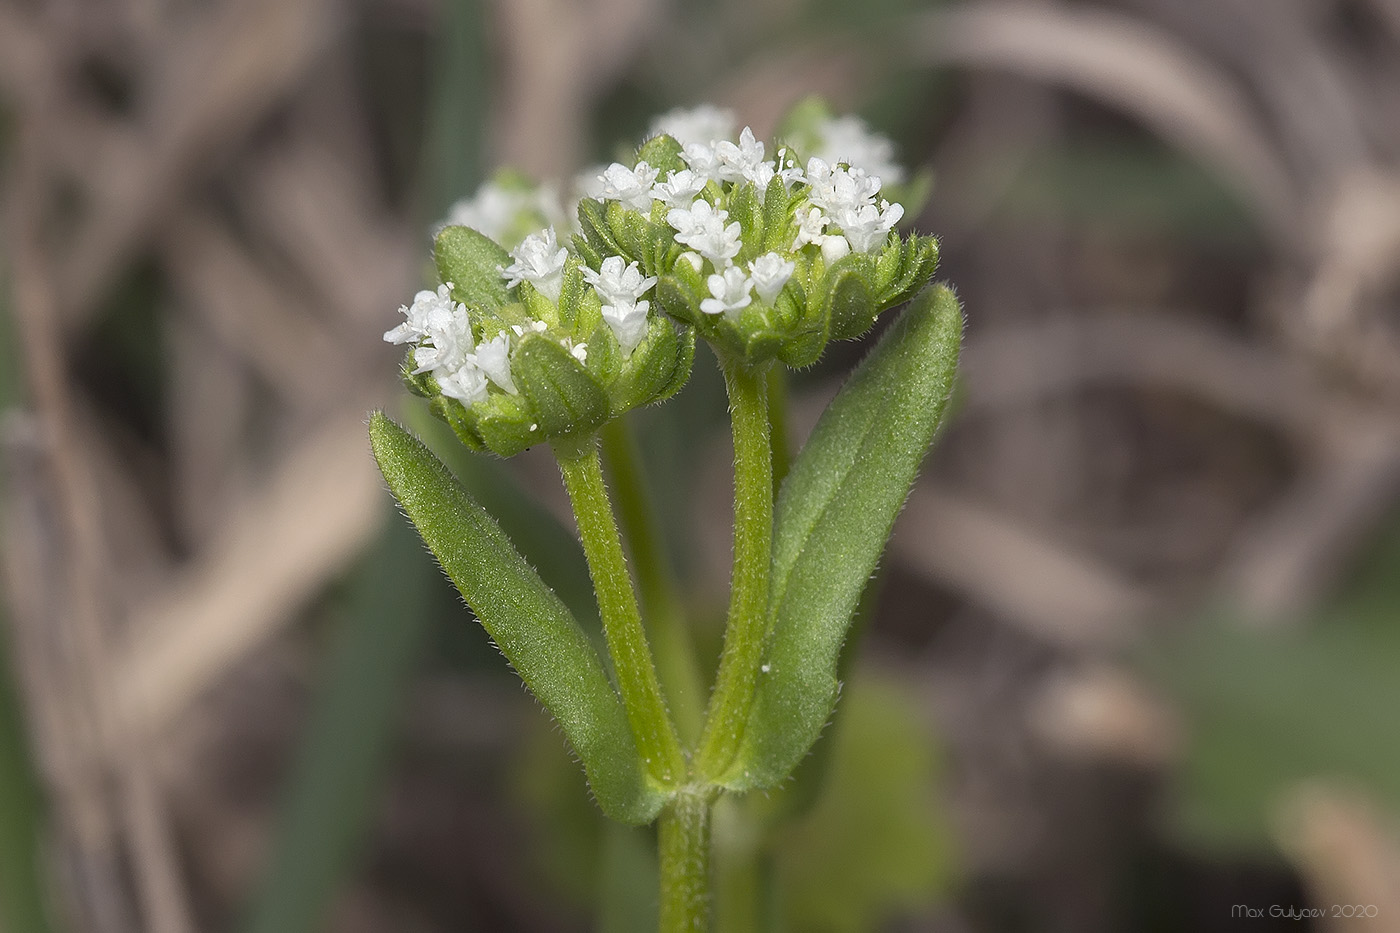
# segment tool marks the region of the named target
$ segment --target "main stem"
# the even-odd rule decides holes
[[[685,788],[676,794],[661,816],[659,830],[659,847],[661,886],[659,933],[707,933],[709,927],[710,885],[709,873],[711,800],[709,796]]]
[[[751,707],[765,640],[773,519],[772,445],[767,397],[768,381],[765,367],[750,367],[735,361],[724,361],[723,368],[730,403],[735,459],[734,547],[729,610],[721,661],[698,753],[699,772],[708,778],[719,778],[736,755]]]
[[[686,777],[686,764],[674,726],[667,712],[605,485],[596,441],[591,438],[576,445],[555,444],[555,451],[574,512],[598,602],[605,638],[613,663],[620,693],[637,746],[651,775],[665,785],[676,786]]]
[[[700,732],[704,713],[705,689],[676,585],[667,557],[646,483],[637,444],[626,419],[614,419],[601,429],[602,452],[613,487],[618,519],[633,564],[645,623],[655,651],[659,676],[682,739],[694,743]]]

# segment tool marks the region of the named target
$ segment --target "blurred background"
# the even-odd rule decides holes
[[[0,10],[0,549],[0,928],[9,933],[641,931],[654,924],[655,868],[648,831],[607,826],[590,805],[576,764],[392,507],[367,451],[365,413],[382,406],[428,437],[581,616],[596,612],[552,463],[530,453],[507,463],[468,456],[407,397],[382,333],[429,274],[429,226],[501,164],[559,180],[639,139],[655,112],[708,101],[731,107],[763,136],[796,100],[818,93],[894,139],[906,164],[935,172],[933,198],[912,225],[943,240],[942,272],[966,302],[968,326],[956,411],[897,526],[833,726],[792,791],[723,809],[716,823],[720,931],[1027,931],[1400,930],[1400,8],[1398,0],[1107,0],[1095,2],[752,0],[4,0]],[[712,359],[702,357],[684,394],[633,423],[697,638],[716,647],[728,562],[729,478],[723,392]],[[799,441],[862,348],[843,345],[793,381],[792,442]],[[1320,907],[1317,919],[1269,915]]]

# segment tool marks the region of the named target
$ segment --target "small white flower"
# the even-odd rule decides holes
[[[703,258],[698,254],[692,251],[686,251],[679,255],[679,259],[687,262],[696,272],[700,272],[703,266]]]
[[[707,104],[703,104],[689,109],[677,108],[655,118],[651,126],[650,135],[668,134],[683,146],[692,143],[708,144],[718,140],[731,138],[736,120],[733,111]]]
[[[712,297],[701,301],[701,311],[708,314],[717,314],[738,311],[752,303],[751,289],[754,282],[740,268],[731,266],[721,273],[708,276],[707,283]]]
[[[584,278],[595,288],[604,304],[632,304],[657,283],[657,277],[644,277],[636,261],[626,265],[622,256],[608,256],[602,261],[600,270],[595,271],[590,268],[583,268]]]
[[[809,198],[812,204],[834,216],[843,211],[856,210],[866,205],[873,205],[881,186],[881,180],[858,168],[845,169],[832,165],[817,157],[809,159],[806,171],[806,180],[809,186]]]
[[[835,219],[853,249],[860,252],[870,252],[883,244],[891,230],[903,215],[904,211],[902,205],[882,201],[879,208],[873,205],[864,205],[855,210],[846,210],[839,213]]]
[[[442,394],[468,404],[483,400],[487,395],[487,377],[474,365],[468,361],[449,374],[435,373]]]
[[[729,213],[723,209],[717,210],[705,200],[698,200],[688,209],[673,209],[667,213],[667,223],[677,230],[676,241],[691,248],[718,266],[729,264],[742,247],[740,238],[741,228],[739,222],[725,223]]]
[[[384,341],[397,345],[416,341],[428,335],[432,321],[450,318],[454,309],[454,303],[451,298],[452,283],[446,283],[439,286],[436,291],[424,290],[418,292],[410,305],[400,307],[399,312],[405,315],[406,320],[383,335]]]
[[[769,252],[755,259],[750,265],[752,284],[760,299],[766,303],[771,304],[794,273],[796,266],[795,262],[783,259],[781,255],[775,252]]]
[[[719,163],[716,173],[719,180],[732,182],[755,181],[764,165],[765,144],[756,139],[750,127],[746,127],[742,130],[738,144],[723,139],[714,144],[714,151]],[[773,166],[769,165],[771,179]]]
[[[510,347],[508,334],[502,333],[489,340],[480,342],[469,360],[492,382],[510,394],[518,394],[511,372],[509,354]]]
[[[635,303],[621,302],[602,305],[602,317],[609,326],[626,354],[630,354],[645,336],[648,326],[649,301],[643,300]]]
[[[586,363],[587,353],[587,344],[582,342],[574,344],[571,338],[566,337],[561,340],[561,345],[581,364]]]
[[[706,179],[689,169],[669,172],[667,181],[658,183],[652,188],[651,197],[662,201],[670,208],[687,208],[699,194],[706,184]]]
[[[874,132],[857,116],[851,115],[824,120],[816,132],[821,141],[815,154],[830,163],[843,162],[853,167],[858,167],[890,184],[898,184],[903,180],[905,171],[895,160],[893,143],[887,138]]]
[[[554,228],[550,227],[540,233],[530,235],[509,254],[516,262],[502,270],[509,288],[517,287],[521,282],[528,281],[551,301],[557,302],[561,291],[567,250],[558,246]]]
[[[824,232],[829,220],[820,208],[812,207],[804,214],[799,211],[799,230],[792,246],[792,250],[797,250],[808,244],[821,245],[828,236]]]
[[[702,143],[697,142],[684,144],[682,157],[692,171],[704,179],[719,181],[723,180],[720,174],[722,163],[717,150],[717,143],[711,142]]]
[[[547,328],[547,324],[542,321],[535,320],[530,322],[526,325],[512,325],[512,329],[517,336],[523,336],[528,332],[537,333],[544,332]]]
[[[627,206],[644,213],[651,211],[652,200],[651,190],[659,172],[645,161],[641,161],[633,168],[629,168],[619,163],[613,163],[607,167],[599,177],[602,184],[601,197],[607,200],[619,201]]]

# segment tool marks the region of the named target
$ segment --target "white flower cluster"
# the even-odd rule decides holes
[[[631,168],[616,162],[602,170],[588,189],[598,199],[616,201],[647,215],[657,200],[666,208],[665,220],[675,231],[675,241],[688,248],[683,256],[698,272],[711,267],[707,282],[711,296],[700,304],[706,314],[735,313],[751,304],[752,292],[771,305],[795,270],[795,262],[775,252],[757,258],[745,271],[733,265],[743,246],[741,225],[707,193],[712,182],[719,186],[751,184],[761,193],[776,176],[790,192],[797,185],[805,186],[809,205],[798,211],[799,232],[790,248],[794,253],[811,244],[829,265],[853,251],[868,253],[880,248],[904,212],[902,205],[877,199],[884,178],[903,178],[903,170],[894,163],[891,141],[870,132],[857,117],[827,119],[820,127],[823,155],[813,156],[802,169],[786,149],[767,160],[765,145],[745,126],[735,142],[728,137],[734,122],[732,113],[707,105],[690,110],[675,110],[656,119],[652,133],[667,133],[681,143],[686,168],[670,172],[660,181],[658,170],[643,160]],[[599,291],[606,305],[610,297]]]
[[[432,291],[419,291],[410,305],[399,308],[406,320],[383,336],[386,341],[395,344],[416,343],[413,356],[415,374],[430,372],[439,384],[443,394],[469,404],[486,397],[488,381],[513,394],[517,391],[510,374],[508,359],[509,339],[505,333],[476,344],[466,306],[451,298],[452,283],[447,283]]]

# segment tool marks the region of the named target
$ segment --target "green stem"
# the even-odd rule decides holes
[[[554,449],[574,512],[597,599],[607,645],[634,739],[651,775],[664,785],[677,785],[686,775],[686,765],[674,726],[665,705],[605,485],[596,441],[591,438],[575,446],[556,443]]]
[[[730,402],[735,458],[734,546],[730,604],[723,650],[699,752],[700,773],[718,779],[736,755],[751,706],[766,636],[773,516],[772,449],[767,394],[767,373],[763,370],[727,360],[723,367]]]
[[[708,795],[688,788],[677,793],[661,816],[659,830],[660,875],[661,879],[659,933],[706,933],[709,927],[710,889],[709,869],[711,800]]]
[[[770,369],[768,377],[768,398],[772,435],[773,459],[773,480],[775,491],[779,489],[790,467],[792,456],[788,432],[789,416],[787,371],[784,367],[775,366]]]
[[[704,684],[673,575],[669,566],[646,483],[639,452],[627,419],[614,419],[601,429],[602,449],[612,483],[621,528],[635,572],[645,623],[655,648],[659,675],[682,738],[691,742],[698,738],[703,720]]]

